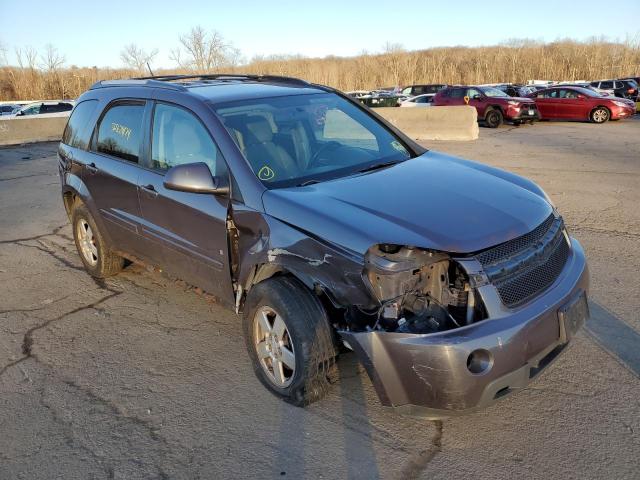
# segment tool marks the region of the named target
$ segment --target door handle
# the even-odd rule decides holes
[[[98,172],[99,170],[97,166],[96,166],[94,162],[91,163],[86,165],[86,169],[91,173],[94,174]]]
[[[157,197],[158,193],[155,188],[153,184],[147,184],[149,185],[140,186],[139,188],[146,194],[153,198]]]

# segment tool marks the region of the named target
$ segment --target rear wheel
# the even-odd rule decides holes
[[[503,122],[503,115],[501,111],[496,109],[493,109],[486,113],[485,122],[489,128],[496,128],[500,126]]]
[[[333,335],[324,309],[319,300],[296,279],[282,276],[266,280],[253,287],[249,292],[245,306],[243,320],[245,342],[256,374],[261,383],[277,396],[297,406],[305,406],[323,397],[327,392],[329,385],[328,379],[335,362],[336,351],[333,340]]]
[[[80,203],[74,207],[72,215],[72,222],[75,244],[85,268],[90,275],[96,278],[104,278],[118,273],[124,267],[124,259],[113,252],[99,231],[93,218],[84,204]]]
[[[598,124],[606,122],[610,118],[610,114],[608,110],[604,107],[598,107],[592,111],[590,117],[591,117],[591,121]]]

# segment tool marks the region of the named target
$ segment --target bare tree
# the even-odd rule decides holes
[[[7,65],[8,65],[7,48],[4,43],[0,40],[0,66]]]
[[[35,70],[37,65],[37,59],[38,55],[36,50],[32,46],[27,46],[23,48],[16,47],[15,50],[16,59],[19,67],[22,68],[27,68],[31,70]]]
[[[207,32],[200,26],[196,26],[190,30],[188,34],[179,36],[180,46],[171,51],[170,58],[181,68],[190,69],[199,72],[205,72],[224,67],[230,67],[234,66],[239,62],[240,56],[240,51],[230,43],[226,41],[218,31],[214,30]]]
[[[140,72],[144,71],[146,66],[151,63],[158,53],[158,49],[154,49],[148,53],[142,48],[133,43],[132,43],[125,46],[120,53],[120,57],[123,63],[128,67],[136,70]]]
[[[66,60],[64,55],[60,55],[57,49],[51,44],[47,44],[45,47],[45,53],[41,56],[42,64],[42,68],[51,72],[59,70],[64,64]]]

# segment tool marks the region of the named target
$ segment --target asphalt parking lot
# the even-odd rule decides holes
[[[427,142],[431,148],[505,168],[538,181],[563,214],[572,234],[583,243],[590,263],[593,299],[602,323],[581,332],[567,352],[530,387],[475,415],[435,422],[398,415],[381,408],[370,382],[351,354],[341,357],[338,379],[327,398],[303,411],[277,400],[262,387],[252,373],[237,317],[194,288],[134,264],[107,282],[94,282],[82,269],[60,198],[54,143],[0,149],[0,479],[295,478],[401,479],[408,478],[638,478],[640,463],[640,365],[630,349],[640,334],[640,207],[640,118],[598,125],[582,123],[540,123],[533,126],[484,128],[475,142]]]

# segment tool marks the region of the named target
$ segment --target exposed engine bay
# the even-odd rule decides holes
[[[365,311],[356,307],[348,313],[352,329],[373,330],[381,330],[390,332],[422,334],[446,331],[470,324],[486,318],[483,305],[475,290],[470,285],[467,275],[460,266],[446,254],[413,247],[384,244],[372,246],[366,253],[364,274],[372,292],[379,303],[379,307],[372,311]]]

